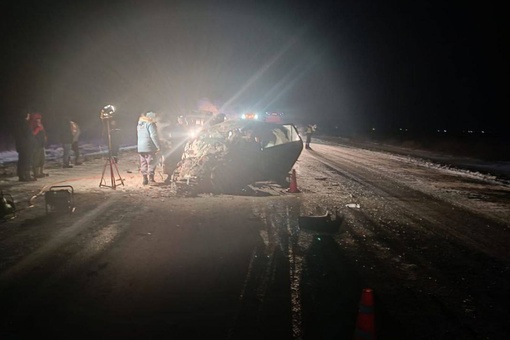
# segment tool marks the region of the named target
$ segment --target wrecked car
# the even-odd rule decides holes
[[[228,120],[221,123],[210,126],[202,130],[197,137],[191,140],[186,144],[182,157],[172,175],[172,181],[179,185],[192,186],[195,192],[229,193],[234,194],[239,192],[248,185],[260,181],[272,181],[282,185],[288,185],[288,175],[303,150],[303,143],[294,124],[278,124],[255,121],[238,120]]]

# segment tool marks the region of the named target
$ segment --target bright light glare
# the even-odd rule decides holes
[[[197,137],[201,130],[201,128],[193,128],[188,131],[188,133],[189,137],[193,138]]]

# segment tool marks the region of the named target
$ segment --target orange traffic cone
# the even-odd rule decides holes
[[[375,340],[376,338],[375,330],[374,313],[374,304],[373,289],[363,289],[356,324],[356,328],[354,336],[354,340]]]
[[[291,193],[298,193],[301,191],[297,188],[297,184],[296,173],[295,169],[292,169],[291,178],[291,182],[288,190],[287,191]]]

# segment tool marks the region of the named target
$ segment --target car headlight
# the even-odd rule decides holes
[[[200,128],[193,128],[188,131],[188,136],[192,138],[194,138],[198,136],[201,130]]]

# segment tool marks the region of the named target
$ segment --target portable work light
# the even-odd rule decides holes
[[[115,109],[113,105],[105,105],[107,106],[103,107],[100,113],[100,118],[104,120],[105,119],[112,119],[115,113]]]

